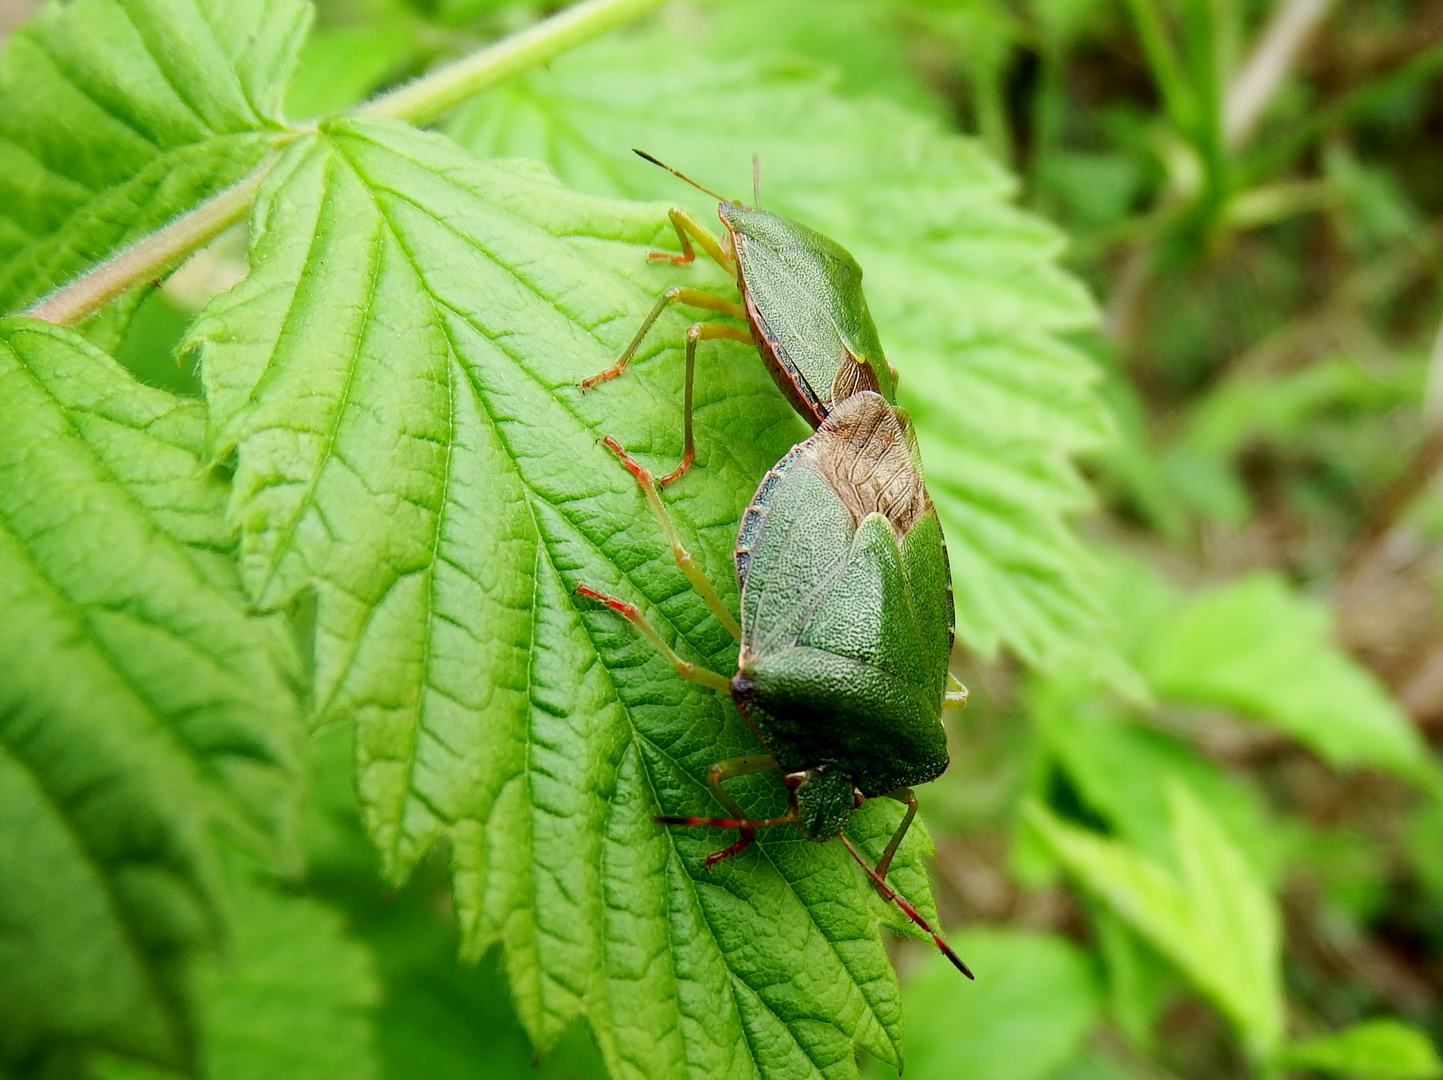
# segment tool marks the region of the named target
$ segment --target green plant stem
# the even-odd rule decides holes
[[[666,0],[585,0],[522,31],[372,100],[361,108],[361,114],[394,118],[420,124],[434,119],[471,96],[547,61],[567,50],[661,5]],[[277,156],[271,154],[240,181],[35,303],[24,314],[62,326],[76,326],[117,296],[174,268],[180,261],[246,215]]]
[[[533,26],[430,73],[416,81],[372,100],[360,110],[365,114],[426,123],[474,95],[535,66],[543,64],[567,50],[659,6],[665,0],[585,0]]]
[[[168,272],[190,253],[203,246],[224,230],[242,219],[253,203],[261,182],[276,158],[271,154],[240,181],[128,248],[97,265],[76,280],[47,295],[23,314],[66,327],[80,323],[105,304],[147,280]]]

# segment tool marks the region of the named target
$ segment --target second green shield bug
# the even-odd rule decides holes
[[[838,403],[816,433],[793,448],[764,478],[742,519],[734,559],[741,593],[739,621],[732,618],[681,541],[650,476],[610,439],[606,442],[636,478],[668,535],[679,566],[740,644],[737,672],[729,678],[680,658],[634,605],[579,584],[576,592],[603,602],[633,623],[683,677],[729,695],[768,752],[717,762],[708,771],[709,788],[731,817],[658,817],[665,824],[738,829],[736,842],[706,858],[707,867],[748,847],[761,827],[793,823],[812,841],[840,840],[886,899],[896,903],[966,975],[972,974],[919,913],[885,881],[890,863],[918,809],[912,787],[939,777],[949,762],[941,709],[965,705],[966,691],[947,672],[955,625],[949,569],[940,522],[925,489],[909,420],[876,393],[864,391]],[[874,868],[843,832],[855,808],[869,797],[895,798],[908,809]],[[730,778],[780,768],[789,794],[789,810],[774,819],[750,819],[722,784]]]
[[[835,405],[855,393],[871,389],[893,404],[896,374],[886,360],[862,290],[862,270],[853,257],[835,241],[785,216],[721,197],[639,149],[638,155],[718,200],[718,214],[726,230],[719,239],[684,208],[674,207],[668,214],[683,247],[680,255],[654,251],[649,258],[683,264],[695,260],[695,244],[736,278],[741,304],[695,289],[674,286],[663,293],[613,367],[581,381],[583,390],[621,374],[664,309],[672,303],[723,313],[746,321],[746,329],[721,323],[695,323],[687,330],[685,352],[684,454],[680,465],[658,481],[663,487],[684,475],[694,459],[692,408],[696,346],[700,340],[724,338],[755,344],[771,375],[790,403],[814,428],[821,424]]]

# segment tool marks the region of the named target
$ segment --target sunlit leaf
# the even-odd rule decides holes
[[[671,453],[680,421],[680,364],[653,365],[585,396],[575,382],[609,364],[652,301],[659,276],[645,268],[644,252],[663,235],[666,208],[575,195],[534,166],[486,166],[444,139],[383,122],[341,121],[290,149],[256,205],[250,278],[210,306],[194,332],[209,398],[214,451],[237,457],[230,514],[242,530],[241,571],[253,595],[269,606],[311,588],[316,598],[316,697],[322,718],[355,720],[361,808],[391,877],[399,880],[439,838],[450,837],[457,911],[469,956],[500,940],[520,1016],[545,1048],[579,1012],[588,1016],[612,1071],[619,1076],[750,1075],[762,1055],[779,1075],[850,1075],[855,1045],[896,1062],[900,997],[876,924],[903,925],[837,844],[811,845],[785,829],[708,873],[700,862],[723,838],[657,827],[654,814],[710,812],[705,766],[757,746],[729,703],[682,680],[622,619],[572,593],[580,580],[639,602],[684,652],[726,670],[736,646],[682,579],[634,481],[595,440],[606,432],[646,455]],[[698,467],[668,494],[686,538],[734,605],[730,557],[740,513],[765,470],[804,429],[741,348],[723,353],[701,393]],[[902,808],[871,803],[857,816],[853,835],[877,852]],[[928,845],[920,832],[892,876],[930,912],[918,859]],[[774,773],[736,787],[757,811],[778,806],[783,791]]]

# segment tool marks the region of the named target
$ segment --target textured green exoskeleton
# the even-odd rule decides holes
[[[791,404],[814,428],[821,424],[837,403],[860,391],[872,390],[893,404],[896,373],[887,363],[862,290],[862,270],[853,257],[835,241],[787,217],[718,196],[641,151],[635,152],[719,200],[718,213],[726,231],[719,240],[685,209],[675,206],[668,214],[682,245],[681,255],[654,251],[649,258],[683,264],[695,259],[693,241],[736,278],[742,304],[693,289],[673,287],[662,295],[614,366],[582,381],[583,390],[621,374],[662,311],[672,302],[722,313],[746,320],[747,330],[721,323],[695,323],[687,330],[683,459],[677,468],[659,480],[663,487],[684,474],[694,459],[692,408],[696,345],[700,340],[726,338],[755,344],[774,379]]]
[[[914,909],[884,882],[887,869],[917,810],[911,786],[937,778],[949,763],[941,709],[964,705],[967,693],[947,673],[955,619],[946,550],[937,514],[926,491],[908,418],[874,392],[863,391],[838,403],[816,433],[793,448],[764,478],[742,520],[734,557],[741,595],[739,623],[731,618],[680,541],[649,474],[609,442],[640,483],[669,536],[679,565],[740,642],[737,671],[730,679],[681,659],[661,638],[634,606],[581,585],[577,592],[601,600],[633,622],[684,677],[729,694],[768,752],[718,763],[709,770],[710,787],[732,818],[663,817],[661,823],[737,828],[737,843],[708,857],[707,866],[746,848],[759,827],[795,821],[806,838],[821,841],[839,837],[882,893],[929,930]],[[882,795],[904,802],[908,811],[875,868],[870,868],[842,831],[860,802]],[[725,779],[780,767],[790,793],[788,813],[773,819],[751,820],[721,785]],[[939,946],[967,971],[935,933]]]

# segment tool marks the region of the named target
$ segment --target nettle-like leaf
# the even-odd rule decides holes
[[[1034,802],[1025,815],[1069,872],[1185,974],[1233,1023],[1257,1060],[1268,1060],[1283,1036],[1280,917],[1274,900],[1211,815],[1188,789],[1177,783],[1170,789],[1170,821],[1173,845],[1171,866],[1149,859],[1127,845],[1065,822]]]
[[[446,139],[382,121],[342,120],[291,146],[262,189],[253,221],[252,275],[208,308],[194,330],[208,394],[214,451],[236,456],[231,512],[242,531],[241,570],[252,595],[273,606],[308,588],[316,594],[316,697],[320,718],[355,721],[361,809],[391,877],[401,879],[432,844],[449,835],[464,951],[473,956],[500,940],[522,1021],[542,1048],[584,1012],[615,1076],[855,1076],[854,1046],[896,1063],[901,1002],[876,924],[906,925],[871,889],[839,844],[811,845],[784,829],[707,873],[700,860],[724,839],[656,826],[655,813],[715,813],[704,779],[708,763],[757,748],[731,704],[681,679],[625,621],[572,592],[581,580],[638,603],[685,655],[734,671],[735,645],[681,576],[635,482],[596,440],[606,433],[647,455],[679,449],[681,363],[655,363],[587,395],[575,383],[612,362],[661,288],[643,255],[664,235],[666,208],[576,195],[535,166],[482,164]],[[697,467],[667,495],[685,537],[733,608],[737,599],[730,558],[740,514],[763,473],[805,430],[745,348],[720,348],[700,395]],[[902,808],[870,802],[857,817],[853,837],[877,854]],[[892,876],[929,912],[920,833]],[[735,785],[754,812],[777,812],[783,791],[774,774]],[[669,316],[664,340],[680,341],[681,318]]]
[[[199,469],[204,420],[199,406],[137,384],[109,358],[69,333],[33,320],[0,321],[0,610],[0,836],[0,1015],[4,1016],[2,1056],[29,1054],[53,1042],[83,1043],[170,1063],[184,1060],[190,1032],[182,965],[215,923],[215,873],[208,829],[221,821],[262,845],[283,837],[300,731],[293,651],[276,625],[248,614],[228,558],[222,513],[225,488]]]
[[[1160,627],[1139,664],[1160,697],[1180,701],[1222,705],[1281,730],[1337,766],[1373,766],[1410,780],[1436,792],[1443,791],[1443,774],[1414,725],[1369,672],[1332,641],[1332,617],[1322,605],[1296,594],[1275,576],[1257,573],[1202,593],[1168,626]]]
[[[752,153],[762,164],[762,203],[838,239],[865,268],[867,296],[890,360],[900,373],[899,398],[916,420],[931,492],[943,520],[953,569],[959,637],[986,656],[1005,645],[1032,663],[1043,662],[1093,635],[1094,603],[1081,571],[1086,561],[1064,519],[1090,502],[1069,456],[1104,439],[1110,424],[1092,389],[1092,365],[1058,335],[1092,325],[1095,310],[1080,286],[1054,264],[1062,239],[1051,227],[1007,204],[1015,184],[974,142],[947,134],[933,122],[881,101],[849,101],[833,95],[828,77],[799,64],[713,63],[695,55],[690,43],[662,34],[597,42],[470,104],[448,130],[480,155],[541,157],[569,184],[595,193],[671,200],[713,220],[716,203],[627,153],[632,145],[648,150],[722,194],[750,201]],[[668,282],[692,283],[695,267],[674,270]]]
[[[10,38],[0,62],[0,310],[15,310],[236,180],[283,139],[280,99],[312,12],[303,0],[262,0],[241,4],[220,0],[74,0],[49,4]]]

